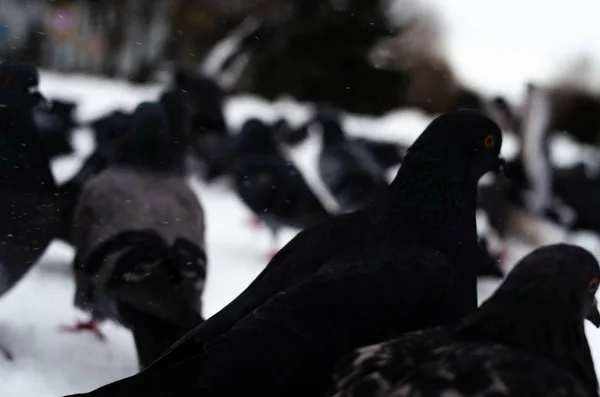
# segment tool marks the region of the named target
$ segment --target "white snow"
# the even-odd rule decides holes
[[[53,397],[87,391],[136,372],[137,364],[132,338],[127,330],[110,323],[102,325],[108,341],[102,342],[87,334],[71,334],[61,331],[59,327],[87,317],[72,306],[74,286],[70,268],[73,250],[57,241],[51,245],[36,267],[11,292],[0,299],[0,343],[10,348],[15,356],[13,363],[0,359],[0,394],[4,397]],[[544,78],[556,72],[552,69],[568,49],[587,50],[593,55],[600,55],[599,41],[590,38],[600,37],[594,20],[598,6],[594,0],[575,0],[560,2],[489,0],[484,2],[473,0],[428,0],[442,8],[449,32],[449,54],[461,77],[470,84],[491,94],[503,93],[513,100],[521,100],[525,82],[531,78]],[[204,205],[207,216],[208,281],[204,296],[204,315],[212,315],[242,291],[264,267],[271,237],[266,230],[249,227],[251,215],[224,182],[208,186],[193,179],[192,184]],[[84,76],[42,73],[41,91],[47,96],[79,100],[78,118],[84,122],[118,108],[132,110],[141,100],[155,100],[162,86],[134,86],[124,82]],[[410,143],[428,123],[429,118],[416,111],[403,110],[378,118],[349,116],[344,119],[345,126],[351,134]],[[249,96],[231,98],[226,109],[228,124],[236,130],[248,116],[272,121],[283,115],[296,126],[310,116],[313,107],[286,99],[271,103]],[[90,133],[84,127],[74,138],[78,154],[55,160],[53,171],[61,183],[74,173],[93,146]],[[311,182],[319,185],[311,166],[317,143],[308,143],[291,155]],[[506,259],[509,267],[534,247],[514,238],[510,243]],[[597,236],[581,233],[565,238],[581,244],[596,254],[600,253],[600,241]],[[594,360],[600,364],[600,331],[587,325]],[[564,141],[555,141],[553,157],[576,156]],[[479,284],[479,298],[484,299],[497,287],[497,281],[481,280]],[[515,138],[506,136],[503,151],[508,156],[516,151]],[[566,235],[554,229],[543,241],[556,241]],[[296,232],[287,229],[280,243],[285,244]],[[574,16],[564,9],[576,10]]]

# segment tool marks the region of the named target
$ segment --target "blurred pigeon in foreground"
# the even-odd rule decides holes
[[[409,397],[458,396],[470,397],[481,396],[584,397],[598,396],[598,383],[584,328],[584,319],[590,320],[596,327],[600,326],[600,318],[595,297],[600,279],[600,267],[594,257],[584,249],[566,244],[558,244],[537,249],[521,260],[494,294],[475,312],[455,326],[440,327],[407,334],[386,342],[361,348],[344,358],[338,365],[334,376],[336,392],[334,397],[381,397],[404,396]]]
[[[73,115],[77,105],[73,102],[57,100],[52,100],[50,106],[46,108],[42,107],[37,107],[33,109],[33,119],[39,134],[40,139],[48,158],[52,158],[73,153],[73,147],[71,143],[71,134],[76,125]]]
[[[0,66],[0,186],[2,193],[0,197],[0,296],[4,294],[20,280],[44,252],[47,247],[59,232],[60,224],[60,199],[50,166],[32,117],[32,108],[45,101],[37,89],[39,78],[37,69],[33,66],[5,60]]]

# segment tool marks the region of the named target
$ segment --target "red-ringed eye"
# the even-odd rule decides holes
[[[590,292],[595,293],[598,287],[599,283],[599,282],[598,278],[595,278],[591,280],[588,285],[588,288]]]
[[[484,146],[486,149],[490,149],[494,146],[495,142],[495,136],[491,134],[489,135],[487,135],[484,139]]]

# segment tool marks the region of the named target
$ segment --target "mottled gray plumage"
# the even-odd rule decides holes
[[[169,341],[161,341],[161,346],[151,358],[140,358],[143,366],[150,364],[165,349],[187,330],[201,321],[201,294],[203,290],[206,260],[204,240],[204,215],[199,200],[189,186],[181,167],[183,151],[179,146],[183,140],[177,130],[186,124],[174,129],[175,121],[164,116],[163,109],[170,109],[162,104],[141,104],[134,116],[134,130],[129,132],[118,146],[109,166],[84,184],[73,218],[72,241],[76,248],[75,271],[77,289],[75,303],[98,319],[110,318],[132,329],[138,345],[139,329],[157,333],[167,326],[175,327],[175,336],[171,335]],[[184,269],[173,269],[178,257],[189,255],[189,250],[177,251],[178,240],[190,245],[196,253],[190,268],[198,268],[187,277]],[[104,263],[91,265],[90,257],[115,241],[125,246],[106,250]],[[135,237],[129,245],[122,235],[132,233]],[[178,103],[177,98],[170,97],[171,105]],[[129,268],[118,272],[120,266]]]
[[[361,348],[346,357],[338,364],[334,377],[335,397],[432,397],[436,396],[477,397],[513,396],[546,397],[597,397],[598,384],[583,325],[585,317],[599,327],[600,319],[594,297],[600,276],[600,267],[594,257],[582,248],[561,244],[539,248],[520,261],[502,286],[479,309],[456,326],[445,326],[403,335],[390,341]]]
[[[99,244],[120,231],[130,229],[150,229],[159,230],[171,244],[177,237],[184,237],[197,243],[204,249],[204,216],[197,197],[190,188],[184,178],[178,175],[144,173],[122,167],[108,167],[110,168],[91,179],[84,188],[74,217],[73,240],[82,261]]]

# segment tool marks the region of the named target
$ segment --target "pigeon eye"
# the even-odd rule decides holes
[[[4,79],[3,83],[4,83],[5,86],[12,86],[14,82],[14,78],[10,75],[7,75]]]
[[[488,135],[487,135],[484,140],[484,146],[486,149],[490,149],[494,146],[495,142],[495,138],[494,135],[490,135],[492,134]]]
[[[599,284],[599,280],[596,278],[595,278],[591,280],[588,285],[588,288],[591,293],[595,294]]]

